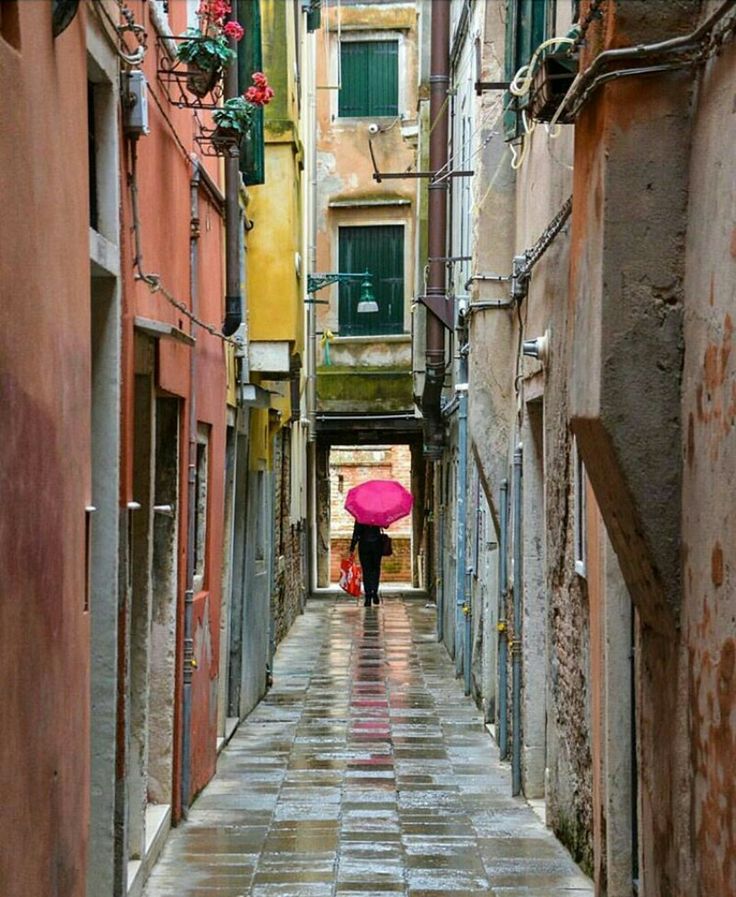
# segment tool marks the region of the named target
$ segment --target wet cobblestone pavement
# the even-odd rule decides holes
[[[146,897],[390,897],[461,897],[486,893],[500,897],[591,897],[592,885],[524,801],[512,799],[508,771],[496,761],[497,751],[474,704],[465,696],[444,648],[435,641],[435,611],[419,601],[394,598],[370,610],[344,600],[312,600],[276,654],[273,689],[242,725],[220,757],[217,775],[194,804],[188,822],[173,832],[144,892]]]

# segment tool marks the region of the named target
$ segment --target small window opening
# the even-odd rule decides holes
[[[99,205],[97,177],[97,141],[95,95],[95,84],[89,80],[87,84],[88,112],[88,157],[89,179],[89,204],[90,216],[89,225],[95,230],[99,230]]]
[[[18,0],[0,0],[0,36],[8,43],[16,49],[20,49],[21,43],[19,12],[19,4]]]
[[[586,475],[584,466],[575,440],[573,446],[574,474],[574,527],[575,549],[575,572],[582,577],[586,576],[587,555],[586,538],[587,520]]]
[[[206,571],[206,551],[208,504],[208,439],[199,435],[196,454],[195,497],[196,504],[195,511],[194,564],[195,590],[200,590],[204,588]]]

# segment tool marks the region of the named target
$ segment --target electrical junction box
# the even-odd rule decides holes
[[[149,134],[148,115],[147,81],[142,71],[133,70],[123,74],[123,127],[127,136],[134,138]]]

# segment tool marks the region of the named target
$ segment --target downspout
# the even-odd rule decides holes
[[[508,585],[507,560],[508,542],[508,481],[503,479],[500,489],[499,526],[498,613],[498,683],[498,737],[499,755],[501,760],[508,760],[508,666],[508,632],[506,616],[506,601]]]
[[[225,269],[226,290],[225,301],[225,318],[221,330],[227,337],[235,334],[243,321],[243,313],[240,276],[240,206],[239,201],[240,179],[240,160],[239,153],[225,156],[225,224],[226,228]],[[224,81],[224,100],[238,96],[238,64],[234,62],[225,68]],[[237,21],[238,16],[238,0],[231,0],[230,20]],[[237,44],[232,37],[229,41],[229,48],[237,54]]]
[[[309,270],[312,274],[317,271],[317,160],[316,133],[317,112],[315,74],[315,55],[313,45],[311,49],[311,71],[307,99],[309,114],[309,221]],[[316,404],[316,306],[313,301],[308,301],[306,305],[307,325],[307,398],[308,440],[313,443],[316,438],[316,424],[315,420]],[[311,300],[313,296],[306,297]]]
[[[444,570],[438,566],[435,581],[435,586],[437,593],[437,637],[439,643],[444,641],[445,590],[445,583]],[[440,543],[444,536],[445,516],[445,507],[444,502],[440,504],[438,518],[437,537]],[[444,555],[439,544],[435,556],[438,564],[444,563]],[[440,484],[442,483],[443,470],[437,464],[436,466],[439,470]]]
[[[318,585],[318,536],[317,529],[318,507],[316,427],[315,419],[317,396],[316,367],[317,361],[316,343],[317,337],[316,307],[312,296],[306,295],[306,395],[307,417],[307,491],[309,530],[308,560],[309,566],[308,588],[314,590]],[[309,74],[307,91],[309,171],[308,198],[306,205],[308,209],[309,244],[308,249],[308,271],[314,273],[317,269],[317,159],[316,132],[317,113],[316,92],[316,59],[315,38],[311,38],[309,44],[310,64],[304,68]]]
[[[429,169],[434,172],[444,169],[448,156],[448,121],[447,104],[449,85],[449,25],[450,3],[431,3],[430,126]],[[444,444],[444,428],[441,411],[441,397],[445,373],[445,346],[444,325],[435,314],[428,312],[426,320],[426,369],[422,400],[422,408],[424,419],[424,450],[426,456],[436,460],[442,456]],[[448,178],[437,181],[431,180],[428,186],[428,264],[427,295],[429,301],[446,302],[446,266],[443,260],[446,256]]]
[[[513,455],[513,494],[514,500],[513,519],[514,531],[513,535],[514,547],[513,602],[514,606],[513,637],[511,646],[512,662],[512,795],[516,796],[521,793],[521,655],[523,624],[522,617],[522,546],[521,542],[522,528],[521,514],[522,508],[522,479],[523,445],[519,443]]]
[[[463,669],[465,684],[465,694],[469,694],[470,668],[470,643],[469,632],[471,624],[470,609],[467,600],[467,484],[468,476],[467,451],[468,377],[467,344],[460,347],[459,356],[458,377],[459,381],[456,386],[458,401],[458,460],[456,494],[457,505],[456,556],[456,640],[460,640],[462,633],[462,650],[458,651],[457,644],[455,654],[457,675]]]
[[[182,724],[181,810],[183,819],[187,817],[191,787],[191,754],[192,680],[194,659],[193,640],[194,563],[195,547],[197,437],[196,388],[197,347],[193,346],[190,352],[188,472],[187,485],[187,537],[186,584],[184,606],[184,646],[183,669]],[[190,186],[190,308],[193,315],[198,315],[199,242],[200,234],[199,200],[200,171],[198,162],[194,160]],[[196,332],[196,325],[192,321],[192,335]]]

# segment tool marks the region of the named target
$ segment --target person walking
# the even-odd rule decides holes
[[[382,551],[382,535],[380,527],[356,522],[354,528],[350,545],[350,554],[353,554],[357,545],[362,570],[365,595],[364,606],[379,605],[379,588]]]

